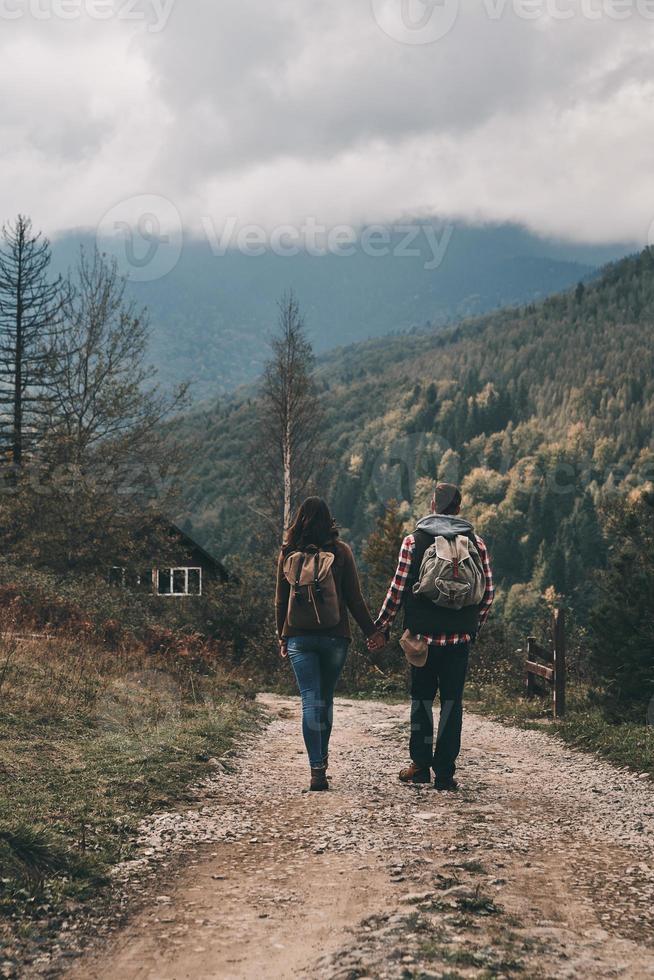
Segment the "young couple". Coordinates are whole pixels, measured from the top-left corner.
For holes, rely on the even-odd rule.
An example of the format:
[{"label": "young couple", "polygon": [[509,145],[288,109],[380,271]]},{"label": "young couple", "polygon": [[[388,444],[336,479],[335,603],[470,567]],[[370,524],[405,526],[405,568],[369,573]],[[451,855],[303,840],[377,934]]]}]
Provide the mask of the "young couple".
[{"label": "young couple", "polygon": [[[311,769],[310,790],[326,790],[335,688],[344,666],[351,637],[348,610],[366,637],[369,651],[376,652],[386,646],[397,612],[404,605],[404,648],[411,665],[411,706],[410,765],[398,774],[404,783],[430,783],[433,769],[437,790],[456,790],[455,765],[460,749],[463,709],[462,701],[470,647],[488,617],[495,593],[487,548],[470,523],[460,518],[461,494],[457,487],[443,483],[435,486],[430,515],[419,521],[414,532],[402,541],[397,567],[377,621],[373,621],[361,593],[356,565],[351,549],[340,538],[326,502],[313,496],[304,501],[286,535],[278,563],[276,597],[276,622],[281,655],[290,659],[302,699],[302,731]],[[474,590],[475,603],[447,609],[430,584],[430,572],[442,575],[453,606],[455,589],[464,590],[468,566],[479,574]],[[433,703],[438,692],[442,709],[434,748]]]}]

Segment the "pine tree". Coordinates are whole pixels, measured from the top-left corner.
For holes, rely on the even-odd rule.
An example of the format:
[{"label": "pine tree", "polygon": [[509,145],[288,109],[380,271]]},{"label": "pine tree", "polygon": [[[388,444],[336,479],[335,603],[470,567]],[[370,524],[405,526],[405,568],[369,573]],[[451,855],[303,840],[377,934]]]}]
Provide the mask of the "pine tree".
[{"label": "pine tree", "polygon": [[0,252],[0,445],[9,451],[14,468],[22,466],[26,452],[33,450],[41,439],[47,411],[46,391],[51,362],[51,350],[61,326],[64,297],[64,287],[61,278],[53,280],[48,277],[51,256],[49,242],[38,233],[33,233],[31,220],[20,214],[15,223],[3,226]]}]

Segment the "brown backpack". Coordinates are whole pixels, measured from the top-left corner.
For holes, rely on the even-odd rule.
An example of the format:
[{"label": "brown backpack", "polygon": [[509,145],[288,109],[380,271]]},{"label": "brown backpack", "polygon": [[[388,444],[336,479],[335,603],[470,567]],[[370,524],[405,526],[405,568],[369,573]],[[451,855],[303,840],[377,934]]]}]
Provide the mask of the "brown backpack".
[{"label": "brown backpack", "polygon": [[317,630],[334,628],[340,621],[340,606],[332,567],[336,556],[331,552],[313,548],[303,551],[294,551],[286,557],[283,566],[284,574],[290,586],[290,592],[287,616],[287,624],[290,628],[298,630]]}]

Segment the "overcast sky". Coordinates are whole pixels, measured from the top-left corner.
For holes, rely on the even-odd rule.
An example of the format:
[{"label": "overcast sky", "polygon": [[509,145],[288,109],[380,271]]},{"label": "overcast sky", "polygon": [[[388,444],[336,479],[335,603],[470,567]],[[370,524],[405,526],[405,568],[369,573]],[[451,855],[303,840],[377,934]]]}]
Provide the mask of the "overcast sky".
[{"label": "overcast sky", "polygon": [[217,230],[231,214],[244,224],[300,224],[311,218],[326,225],[394,220],[417,214],[518,221],[539,232],[587,241],[646,240],[654,217],[654,1],[643,0],[510,0],[398,0],[175,0],[72,0],[0,0],[0,146],[0,216],[7,218],[22,210],[49,232],[80,226],[96,227],[108,210],[123,200],[138,214],[140,195],[166,197],[190,230],[209,220]]}]

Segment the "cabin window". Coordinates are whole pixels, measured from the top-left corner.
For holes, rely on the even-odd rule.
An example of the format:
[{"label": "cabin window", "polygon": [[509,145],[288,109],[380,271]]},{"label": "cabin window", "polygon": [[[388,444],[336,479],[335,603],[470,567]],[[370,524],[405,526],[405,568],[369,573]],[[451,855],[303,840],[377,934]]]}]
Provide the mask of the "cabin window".
[{"label": "cabin window", "polygon": [[200,568],[173,568],[157,570],[157,594],[164,596],[189,596],[202,594],[202,572]]},{"label": "cabin window", "polygon": [[189,595],[202,595],[201,568],[188,568],[188,581],[187,586]]},{"label": "cabin window", "polygon": [[108,575],[108,581],[110,585],[124,587],[126,583],[126,568],[119,566],[114,566],[110,568]]}]

